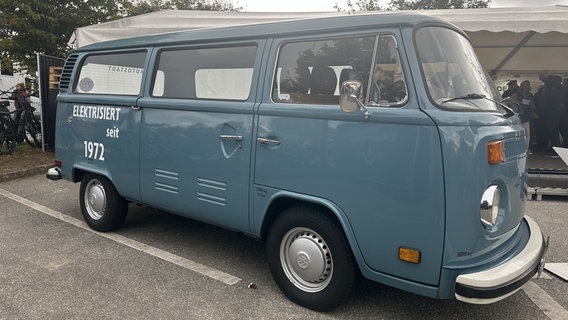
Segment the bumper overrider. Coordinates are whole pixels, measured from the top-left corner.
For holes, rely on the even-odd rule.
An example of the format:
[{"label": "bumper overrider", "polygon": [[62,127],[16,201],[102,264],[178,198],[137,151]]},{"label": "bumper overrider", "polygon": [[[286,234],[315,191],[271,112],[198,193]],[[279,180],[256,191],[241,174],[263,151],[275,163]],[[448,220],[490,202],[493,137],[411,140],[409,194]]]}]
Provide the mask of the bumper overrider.
[{"label": "bumper overrider", "polygon": [[456,299],[464,302],[476,304],[489,304],[503,299],[513,294],[517,291],[537,273],[542,272],[545,262],[545,257],[549,242],[545,240],[539,227],[535,221],[526,215],[524,218],[528,226],[530,233],[529,239],[524,249],[517,255],[504,263],[489,269],[472,273],[467,273],[459,275],[456,280],[455,295]]}]

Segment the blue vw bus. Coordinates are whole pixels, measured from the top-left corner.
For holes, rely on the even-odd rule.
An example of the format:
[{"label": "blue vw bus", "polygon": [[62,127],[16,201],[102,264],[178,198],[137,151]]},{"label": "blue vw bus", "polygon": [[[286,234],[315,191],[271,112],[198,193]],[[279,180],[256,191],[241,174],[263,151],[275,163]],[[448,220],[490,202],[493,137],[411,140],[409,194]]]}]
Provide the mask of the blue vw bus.
[{"label": "blue vw bus", "polygon": [[48,171],[48,178],[80,182],[80,204],[85,221],[96,231],[110,231],[123,224],[130,203],[142,204],[237,231],[264,240],[269,265],[275,281],[286,296],[298,304],[316,310],[328,310],[347,300],[360,276],[407,291],[434,298],[453,298],[475,304],[491,303],[511,295],[543,267],[547,244],[537,224],[525,214],[527,137],[517,115],[495,100],[490,82],[465,33],[449,23],[423,15],[407,13],[373,13],[287,21],[153,35],[93,44],[70,53],[61,77],[56,120],[56,167]]}]

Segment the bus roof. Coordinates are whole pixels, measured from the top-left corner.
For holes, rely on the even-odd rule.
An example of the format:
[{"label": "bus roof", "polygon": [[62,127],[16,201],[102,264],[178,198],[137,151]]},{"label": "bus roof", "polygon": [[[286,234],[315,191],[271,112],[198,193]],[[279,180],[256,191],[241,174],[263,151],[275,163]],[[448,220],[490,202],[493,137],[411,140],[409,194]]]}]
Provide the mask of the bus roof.
[{"label": "bus roof", "polygon": [[290,35],[307,34],[324,31],[331,32],[368,29],[375,27],[393,27],[406,26],[411,27],[421,24],[438,24],[455,27],[450,23],[442,19],[421,14],[408,12],[375,12],[371,13],[342,15],[340,16],[334,15],[312,18],[250,24],[245,25],[180,31],[108,41],[85,46],[74,51],[77,52],[118,49],[136,48],[177,43],[208,42],[216,42],[226,40],[254,39],[277,36],[282,37]]}]

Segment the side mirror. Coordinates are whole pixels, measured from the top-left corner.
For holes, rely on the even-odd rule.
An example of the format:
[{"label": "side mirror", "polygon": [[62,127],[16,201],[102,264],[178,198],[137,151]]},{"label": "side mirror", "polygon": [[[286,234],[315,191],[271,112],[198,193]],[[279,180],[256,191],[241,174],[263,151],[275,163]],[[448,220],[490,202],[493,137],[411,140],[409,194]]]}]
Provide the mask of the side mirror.
[{"label": "side mirror", "polygon": [[342,111],[351,113],[356,112],[360,110],[360,101],[356,101],[362,99],[362,83],[359,81],[349,80],[342,83],[340,90],[340,106]]},{"label": "side mirror", "polygon": [[342,83],[340,91],[340,107],[343,112],[347,112],[351,113],[359,111],[362,107],[365,110],[364,115],[365,119],[369,119],[371,115],[370,110],[361,102],[362,96],[362,90],[363,86],[360,81],[349,80]]}]

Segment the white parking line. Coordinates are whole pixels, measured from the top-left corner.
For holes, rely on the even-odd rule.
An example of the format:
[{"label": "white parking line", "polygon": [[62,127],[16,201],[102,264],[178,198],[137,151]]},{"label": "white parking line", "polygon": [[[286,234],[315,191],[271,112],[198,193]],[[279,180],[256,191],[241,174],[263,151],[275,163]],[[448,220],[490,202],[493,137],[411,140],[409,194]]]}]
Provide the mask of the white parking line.
[{"label": "white parking line", "polygon": [[540,287],[533,281],[529,281],[521,288],[533,302],[549,319],[554,320],[563,320],[568,319],[568,312],[557,302],[551,297]]},{"label": "white parking line", "polygon": [[[111,232],[103,233],[92,230],[84,221],[74,218],[34,202],[12,193],[4,189],[0,188],[0,195],[10,199],[52,217],[111,240],[134,249],[156,257],[195,272],[219,281],[228,285],[234,285],[242,280],[237,277],[207,266],[162,250]],[[533,281],[529,281],[521,288],[533,302],[546,316],[552,320],[561,320],[568,319],[568,312]]]},{"label": "white parking line", "polygon": [[0,195],[10,199],[52,217],[111,240],[134,249],[156,257],[166,261],[190,270],[206,276],[224,283],[228,285],[234,285],[241,281],[241,279],[232,275],[171,253],[145,244],[128,238],[113,232],[103,233],[92,230],[84,221],[74,218],[34,202],[12,193],[4,189],[0,188]]}]

